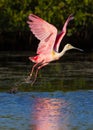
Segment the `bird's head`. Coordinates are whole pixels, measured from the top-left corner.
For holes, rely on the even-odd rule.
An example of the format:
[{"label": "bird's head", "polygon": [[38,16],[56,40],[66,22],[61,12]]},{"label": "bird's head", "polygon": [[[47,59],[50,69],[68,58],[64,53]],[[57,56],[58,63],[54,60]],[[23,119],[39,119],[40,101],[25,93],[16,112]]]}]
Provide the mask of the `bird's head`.
[{"label": "bird's head", "polygon": [[66,44],[64,48],[65,51],[72,49],[77,49],[75,50],[83,51],[83,50],[75,47],[70,44]]}]

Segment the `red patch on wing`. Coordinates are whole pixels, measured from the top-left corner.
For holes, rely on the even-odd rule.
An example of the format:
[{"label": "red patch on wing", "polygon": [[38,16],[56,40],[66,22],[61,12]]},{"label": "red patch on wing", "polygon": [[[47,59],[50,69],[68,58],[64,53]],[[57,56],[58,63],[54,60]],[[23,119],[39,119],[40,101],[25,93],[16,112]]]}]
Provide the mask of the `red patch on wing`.
[{"label": "red patch on wing", "polygon": [[29,59],[33,62],[37,62],[38,56],[33,56],[35,57],[29,57]]},{"label": "red patch on wing", "polygon": [[34,60],[36,61],[38,58],[38,56],[33,57]]}]

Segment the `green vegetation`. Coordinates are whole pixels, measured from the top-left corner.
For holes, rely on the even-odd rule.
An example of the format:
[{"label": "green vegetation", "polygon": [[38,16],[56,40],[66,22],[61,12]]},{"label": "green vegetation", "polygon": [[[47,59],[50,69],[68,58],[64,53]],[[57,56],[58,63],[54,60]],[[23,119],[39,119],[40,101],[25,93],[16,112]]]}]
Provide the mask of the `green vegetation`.
[{"label": "green vegetation", "polygon": [[21,50],[25,49],[34,48],[30,46],[31,40],[33,40],[31,35],[29,33],[29,28],[27,24],[27,20],[30,13],[36,14],[37,15],[46,20],[50,23],[54,24],[59,30],[61,29],[65,21],[70,14],[73,14],[75,18],[69,25],[67,36],[71,38],[70,41],[65,41],[68,42],[75,43],[75,46],[77,42],[78,43],[79,47],[88,49],[89,48],[93,48],[92,42],[93,32],[93,1],[91,0],[81,0],[83,1],[77,0],[32,0],[15,0],[17,1],[9,0],[1,0],[0,3],[0,46],[0,50],[2,50],[2,48],[6,48],[6,50],[8,50],[12,47],[13,50],[17,49]]},{"label": "green vegetation", "polygon": [[70,14],[74,14],[75,18],[75,22],[73,26],[73,29],[75,29],[81,26],[83,29],[83,27],[87,27],[93,25],[93,1],[91,0],[81,0],[83,1],[77,0],[79,1],[75,0],[56,0],[58,1],[50,0],[51,1],[45,0],[23,0],[18,0],[14,1],[10,0],[1,0],[0,3],[0,32],[6,31],[10,32],[8,31],[23,31],[28,29],[26,21],[27,21],[27,18],[30,13],[34,13],[34,14],[38,15],[49,22],[54,24],[55,25],[60,29],[60,28],[68,16]]}]

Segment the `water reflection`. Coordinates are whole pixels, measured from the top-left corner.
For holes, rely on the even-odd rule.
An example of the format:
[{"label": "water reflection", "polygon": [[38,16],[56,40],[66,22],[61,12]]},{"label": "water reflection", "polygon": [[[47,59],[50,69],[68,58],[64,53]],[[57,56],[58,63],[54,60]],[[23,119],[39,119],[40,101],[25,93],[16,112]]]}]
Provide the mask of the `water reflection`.
[{"label": "water reflection", "polygon": [[12,94],[4,93],[0,92],[0,130],[92,130],[93,128],[93,90],[87,90],[89,91],[83,90],[85,91],[61,92],[60,91],[54,92],[21,92],[16,94]]},{"label": "water reflection", "polygon": [[[86,56],[82,54],[78,53],[73,53],[69,52],[64,55],[64,57],[62,57],[62,61],[60,58],[60,61],[52,63],[40,70],[37,78],[36,82],[33,87],[30,86],[30,82],[28,85],[25,81],[25,80],[29,74],[30,71],[33,64],[28,60],[28,56],[32,55],[30,54],[32,53],[23,52],[25,53],[20,52],[19,54],[15,53],[11,54],[12,53],[2,53],[0,56],[0,62],[1,60],[0,69],[0,91],[5,91],[5,89],[9,90],[11,88],[17,86],[19,87],[19,90],[24,91],[30,91],[34,90],[45,91],[63,90],[64,91],[80,89],[93,89],[93,54],[87,55]],[[83,64],[82,62],[83,60]]]},{"label": "water reflection", "polygon": [[34,123],[34,127],[33,130],[68,130],[68,126],[67,125],[69,121],[69,113],[70,115],[68,108],[69,110],[69,103],[63,99],[61,98],[62,99],[58,98],[37,98],[35,102],[36,102],[34,107],[33,120],[35,124]]},{"label": "water reflection", "polygon": [[[46,67],[40,71],[36,82],[34,86],[33,87],[29,84],[23,83],[23,85],[22,85],[17,86],[21,89],[19,91],[16,95],[0,92],[0,130],[92,130],[93,128],[93,72],[93,55],[85,57],[76,53],[74,54],[70,53],[63,57],[62,61],[49,64],[50,65]],[[31,68],[32,64],[29,60],[27,62],[28,56],[26,56],[26,54],[19,55],[13,54],[15,55],[7,55],[7,53],[3,53],[6,55],[0,55],[0,91],[2,91],[6,92],[6,91],[8,87],[12,87],[19,82],[24,81],[24,80],[28,75]],[[87,88],[89,90],[84,90]],[[67,92],[62,92],[65,90]],[[73,90],[78,90],[76,91],[71,91]],[[83,91],[80,90],[82,89]],[[24,92],[21,91],[26,91]]]}]

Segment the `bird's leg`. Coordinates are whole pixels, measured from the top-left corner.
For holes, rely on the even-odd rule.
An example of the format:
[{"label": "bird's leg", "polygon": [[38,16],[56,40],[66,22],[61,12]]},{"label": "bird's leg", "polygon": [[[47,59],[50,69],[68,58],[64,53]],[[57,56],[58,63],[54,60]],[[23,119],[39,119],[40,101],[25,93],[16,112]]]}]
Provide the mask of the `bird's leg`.
[{"label": "bird's leg", "polygon": [[37,63],[33,66],[29,76],[27,77],[26,82],[30,81],[32,77],[34,70],[35,72],[35,68],[37,68],[40,64],[41,66],[42,62],[38,63]]},{"label": "bird's leg", "polygon": [[35,68],[38,64],[37,62],[32,68],[32,69],[29,76],[30,76],[31,79],[33,72]]},{"label": "bird's leg", "polygon": [[33,85],[36,80],[39,69],[37,67],[34,79],[32,83],[30,84]]},{"label": "bird's leg", "polygon": [[36,70],[35,76],[33,81],[32,84],[33,85],[35,83],[37,76],[39,70],[43,67],[49,63],[43,63],[45,64],[41,64]]},{"label": "bird's leg", "polygon": [[32,68],[32,69],[29,76],[27,77],[26,81],[30,81],[32,77],[32,75],[34,71],[34,70],[38,65],[38,63],[36,63]]}]

